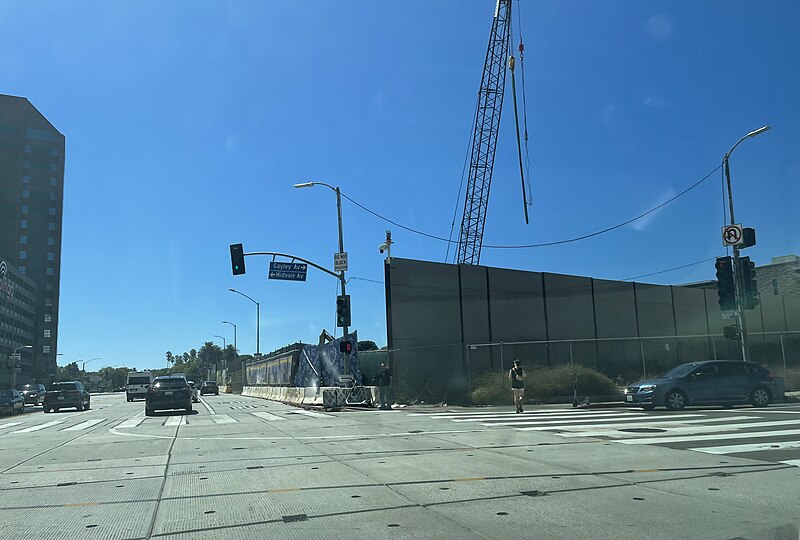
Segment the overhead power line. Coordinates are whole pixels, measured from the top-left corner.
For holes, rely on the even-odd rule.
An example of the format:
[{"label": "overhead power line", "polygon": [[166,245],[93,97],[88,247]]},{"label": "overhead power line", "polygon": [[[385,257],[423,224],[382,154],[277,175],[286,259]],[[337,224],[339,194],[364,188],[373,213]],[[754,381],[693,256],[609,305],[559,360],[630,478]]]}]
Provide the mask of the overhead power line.
[{"label": "overhead power line", "polygon": [[[722,165],[718,165],[706,175],[687,188],[660,204],[639,215],[620,223],[597,231],[572,238],[540,243],[520,245],[483,245],[482,248],[499,249],[522,249],[552,246],[576,242],[604,234],[623,227],[647,216],[659,210],[692,190],[704,182],[716,172],[721,169]],[[407,231],[432,239],[450,243],[457,243],[457,241],[428,233],[403,225],[384,216],[366,207],[342,192],[342,196],[366,212],[388,223]]]},{"label": "overhead power line", "polygon": [[664,270],[650,273],[627,278],[626,278],[621,281],[631,281],[643,278],[666,273],[678,270],[697,265],[715,260],[717,256],[709,258],[699,261]]}]

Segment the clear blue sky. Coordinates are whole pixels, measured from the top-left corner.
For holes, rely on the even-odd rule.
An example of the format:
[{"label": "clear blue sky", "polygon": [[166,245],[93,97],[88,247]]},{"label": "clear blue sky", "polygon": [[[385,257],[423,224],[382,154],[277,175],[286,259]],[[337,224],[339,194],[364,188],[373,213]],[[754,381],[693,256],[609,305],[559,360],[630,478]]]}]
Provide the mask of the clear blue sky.
[{"label": "clear blue sky", "polygon": [[[444,237],[449,235],[494,6],[493,0],[317,1],[54,1],[6,0],[0,3],[0,92],[28,97],[67,138],[59,349],[59,363],[100,356],[105,364],[163,367],[165,350],[181,353],[221,334],[233,340],[225,319],[238,323],[240,351],[255,350],[255,306],[227,290],[232,286],[262,301],[262,352],[297,341],[314,342],[323,327],[333,331],[336,280],[314,271],[305,284],[266,280],[267,259],[248,258],[246,276],[232,277],[227,245],[243,241],[246,250],[290,251],[330,267],[337,244],[335,198],[327,188],[293,189],[293,183],[315,179],[335,184],[362,204],[405,225]],[[509,91],[505,105],[484,239],[486,244],[527,244],[568,238],[613,225],[645,211],[698,180],[720,163],[723,154],[742,134],[768,123],[774,130],[741,144],[731,161],[738,220],[758,230],[758,246],[748,252],[760,265],[775,256],[799,252],[797,202],[800,198],[800,71],[800,4],[794,1],[708,1],[700,2],[523,0],[521,4],[534,202],[529,226],[524,225]],[[622,279],[721,255],[722,196],[719,172],[710,180],[647,219],[590,240],[553,247],[522,250],[483,250],[484,265]],[[344,232],[352,276],[382,281],[382,258],[377,249],[388,227],[394,232],[394,256],[444,261],[446,244],[400,231],[345,201]],[[348,286],[359,337],[386,344],[383,285],[355,279]],[[713,262],[645,279],[657,283],[684,283],[713,277]]]}]

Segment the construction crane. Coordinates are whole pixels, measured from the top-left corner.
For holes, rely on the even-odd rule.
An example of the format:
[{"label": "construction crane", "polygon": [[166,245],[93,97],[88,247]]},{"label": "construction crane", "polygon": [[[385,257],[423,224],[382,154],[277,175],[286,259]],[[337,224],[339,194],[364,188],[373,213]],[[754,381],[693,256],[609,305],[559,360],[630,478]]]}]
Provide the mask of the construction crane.
[{"label": "construction crane", "polygon": [[[484,228],[503,102],[507,62],[512,74],[512,85],[514,81],[514,58],[509,56],[509,46],[511,30],[512,0],[497,0],[479,92],[474,128],[471,143],[470,158],[465,200],[457,252],[457,263],[475,265],[479,264],[482,245]],[[528,203],[525,199],[525,177],[523,171],[521,150],[519,144],[519,128],[517,119],[517,138],[523,187],[523,201],[526,223],[528,219],[527,209]],[[517,116],[516,101],[516,90],[514,85],[514,98],[515,116]],[[520,39],[520,55],[524,49]],[[527,143],[527,128],[525,135]]]}]

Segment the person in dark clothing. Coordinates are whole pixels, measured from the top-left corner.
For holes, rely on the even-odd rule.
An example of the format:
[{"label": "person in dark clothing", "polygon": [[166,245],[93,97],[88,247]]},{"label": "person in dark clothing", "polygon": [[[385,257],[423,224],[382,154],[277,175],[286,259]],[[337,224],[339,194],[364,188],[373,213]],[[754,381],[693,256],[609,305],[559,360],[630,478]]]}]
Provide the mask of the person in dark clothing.
[{"label": "person in dark clothing", "polygon": [[524,386],[524,379],[527,375],[522,368],[519,358],[514,360],[514,365],[509,372],[508,377],[511,381],[511,385],[514,396],[514,400],[516,408],[516,412],[519,413],[523,412]]},{"label": "person in dark clothing", "polygon": [[381,363],[381,370],[375,377],[375,384],[379,387],[380,408],[383,410],[390,410],[389,397],[390,388],[392,381],[392,374],[386,363]]}]

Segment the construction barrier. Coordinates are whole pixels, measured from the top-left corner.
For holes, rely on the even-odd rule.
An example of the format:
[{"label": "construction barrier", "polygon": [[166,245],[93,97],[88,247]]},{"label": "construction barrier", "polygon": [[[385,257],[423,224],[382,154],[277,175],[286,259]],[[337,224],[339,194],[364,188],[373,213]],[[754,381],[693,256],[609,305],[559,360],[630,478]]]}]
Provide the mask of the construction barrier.
[{"label": "construction barrier", "polygon": [[341,408],[347,405],[356,405],[375,406],[378,402],[378,388],[373,386],[353,389],[340,387],[307,387],[243,386],[241,396],[252,397],[282,402],[295,405],[311,405],[322,406],[326,408]]}]

